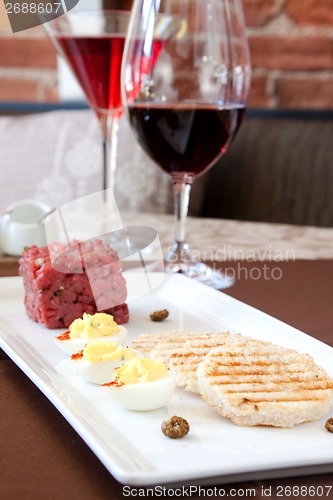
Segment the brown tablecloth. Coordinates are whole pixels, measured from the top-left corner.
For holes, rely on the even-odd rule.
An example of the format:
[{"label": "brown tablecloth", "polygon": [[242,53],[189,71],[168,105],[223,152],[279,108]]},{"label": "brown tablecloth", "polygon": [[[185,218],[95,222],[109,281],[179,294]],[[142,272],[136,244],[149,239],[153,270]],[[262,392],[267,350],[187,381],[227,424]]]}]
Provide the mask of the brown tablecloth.
[{"label": "brown tablecloth", "polygon": [[[45,499],[58,500],[105,500],[124,498],[122,485],[116,482],[72,428],[45,397],[19,369],[2,352],[0,367],[0,498],[6,500],[41,500]],[[227,265],[236,269],[239,276],[237,284],[225,292],[230,295],[250,304],[312,335],[333,346],[333,260],[322,261],[300,261],[284,263],[268,263],[270,271],[264,272],[264,263],[235,263]],[[223,485],[225,496],[238,497],[264,498],[263,489],[269,498],[333,498],[333,489],[327,496],[328,488],[333,485],[333,474],[312,474],[261,481],[256,480]],[[277,267],[282,271],[273,275],[272,270]],[[193,494],[191,498],[199,498],[198,494]],[[301,487],[307,488],[300,495]],[[208,486],[204,490],[211,494]],[[317,487],[324,487],[322,492]],[[3,275],[7,274],[0,269]],[[16,269],[13,264],[12,271]]]}]

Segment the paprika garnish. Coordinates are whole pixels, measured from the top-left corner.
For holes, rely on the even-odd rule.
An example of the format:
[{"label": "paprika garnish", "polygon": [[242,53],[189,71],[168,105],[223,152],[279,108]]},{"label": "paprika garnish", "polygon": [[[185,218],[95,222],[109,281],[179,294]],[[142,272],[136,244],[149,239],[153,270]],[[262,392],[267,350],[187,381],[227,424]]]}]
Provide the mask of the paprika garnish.
[{"label": "paprika garnish", "polygon": [[107,387],[120,387],[124,385],[124,383],[120,382],[119,383],[116,379],[115,381],[113,381],[102,384],[102,386]]},{"label": "paprika garnish", "polygon": [[103,386],[108,387],[120,387],[124,385],[124,383],[120,381],[119,380],[119,373],[118,373],[120,368],[118,367],[117,366],[114,370],[114,374],[115,374],[114,378],[115,379],[110,382],[104,383]]},{"label": "paprika garnish", "polygon": [[70,338],[70,332],[69,330],[60,335],[56,337],[59,340],[69,340]]},{"label": "paprika garnish", "polygon": [[83,358],[83,350],[80,351],[71,355],[71,359],[74,360],[78,360]]}]

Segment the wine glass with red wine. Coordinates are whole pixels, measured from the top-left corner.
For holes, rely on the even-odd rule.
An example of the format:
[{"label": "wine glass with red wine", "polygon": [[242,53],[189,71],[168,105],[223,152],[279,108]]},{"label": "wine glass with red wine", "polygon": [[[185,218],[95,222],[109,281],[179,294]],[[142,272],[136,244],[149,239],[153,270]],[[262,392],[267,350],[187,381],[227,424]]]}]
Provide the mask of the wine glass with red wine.
[{"label": "wine glass with red wine", "polygon": [[[202,262],[194,262],[187,242],[185,229],[191,185],[196,178],[208,170],[226,152],[237,132],[244,116],[251,75],[250,60],[241,0],[135,0],[128,32],[123,59],[122,76],[123,103],[132,128],[140,144],[148,154],[171,178],[174,194],[175,230],[175,240],[166,257],[166,271],[179,272],[217,288],[230,287],[231,281],[220,272],[212,269]],[[162,40],[160,33],[165,25],[172,26]]]},{"label": "wine glass with red wine", "polygon": [[114,188],[116,163],[118,122],[123,112],[121,97],[120,76],[123,52],[130,15],[129,11],[75,9],[45,24],[45,29],[53,42],[58,52],[67,62],[83,91],[91,108],[95,111],[101,126],[103,141],[103,189],[105,194]]}]

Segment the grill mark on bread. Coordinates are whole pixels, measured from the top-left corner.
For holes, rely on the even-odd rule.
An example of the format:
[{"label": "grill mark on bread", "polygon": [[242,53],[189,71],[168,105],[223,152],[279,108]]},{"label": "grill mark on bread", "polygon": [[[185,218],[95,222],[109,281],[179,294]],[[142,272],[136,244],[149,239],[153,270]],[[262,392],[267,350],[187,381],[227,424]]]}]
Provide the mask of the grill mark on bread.
[{"label": "grill mark on bread", "polygon": [[[230,400],[234,399],[237,405],[239,402],[239,398],[246,399],[250,403],[264,403],[287,402],[299,402],[320,401],[324,401],[326,398],[325,392],[321,389],[317,388],[312,388],[314,389],[303,390],[301,395],[297,393],[288,394],[284,391],[267,393],[265,397],[256,397],[256,391],[247,391],[235,393],[236,392],[230,391],[231,392],[226,391],[225,394],[228,394]],[[262,393],[259,391],[260,395]]]},{"label": "grill mark on bread", "polygon": [[[214,368],[216,374],[222,376],[226,374],[230,375],[230,368],[233,368],[233,374],[245,376],[250,375],[260,375],[279,374],[284,369],[278,365],[270,365],[268,362],[267,364],[255,365],[255,366],[240,364],[230,364],[228,365],[224,364],[219,365],[218,370]],[[304,365],[297,364],[289,366],[289,373],[304,373]],[[207,369],[207,374],[211,373]],[[287,364],[282,366],[288,366]],[[258,365],[260,367],[257,369]]]},{"label": "grill mark on bread", "polygon": [[[282,386],[278,385],[277,387],[267,387],[266,383],[264,392],[260,386],[256,387],[243,387],[243,383],[241,388],[240,386],[232,387],[232,384],[228,384],[231,388],[223,390],[225,394],[233,394],[237,395],[246,394],[254,394],[259,393],[263,395],[267,395],[268,398],[273,394],[286,393],[287,391],[296,392],[298,390],[302,391],[303,396],[310,395],[312,391],[323,391],[330,390],[333,388],[331,384],[327,384],[326,381],[322,381],[323,383],[308,388],[308,384],[300,384],[296,383],[286,384]],[[305,396],[304,399],[308,399]]]},{"label": "grill mark on bread", "polygon": [[[242,382],[237,385],[248,386],[250,386],[254,384],[259,385],[265,385],[270,384],[274,385],[276,384],[281,386],[281,384],[293,384],[297,383],[301,385],[304,384],[308,384],[309,381],[313,382],[313,378],[296,377],[290,376],[286,382],[286,377],[274,378],[267,378],[267,380],[262,380],[257,376],[253,376],[248,374],[242,375],[241,374]],[[212,374],[213,375],[208,375],[213,383],[214,379],[217,380],[219,385],[236,385],[230,381],[230,377],[224,381],[221,376]],[[316,383],[323,382],[327,382],[325,378],[316,378]],[[329,388],[333,388],[332,383]],[[296,372],[290,372],[293,374]]]}]

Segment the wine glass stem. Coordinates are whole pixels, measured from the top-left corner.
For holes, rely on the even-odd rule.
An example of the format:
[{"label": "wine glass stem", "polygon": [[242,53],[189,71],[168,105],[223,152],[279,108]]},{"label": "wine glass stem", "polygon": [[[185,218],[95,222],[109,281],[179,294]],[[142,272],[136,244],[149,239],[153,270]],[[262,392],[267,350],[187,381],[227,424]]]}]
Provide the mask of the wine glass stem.
[{"label": "wine glass stem", "polygon": [[118,139],[119,119],[116,113],[110,113],[100,119],[102,128],[103,140],[103,184],[104,198],[107,199],[107,190],[112,190],[114,193],[117,156]]},{"label": "wine glass stem", "polygon": [[189,204],[190,194],[192,182],[192,178],[188,177],[174,175],[172,178],[174,203],[174,242],[166,257],[166,262],[179,267],[179,271],[181,271],[181,263],[187,263],[191,260],[189,247],[186,241],[186,224]]}]

